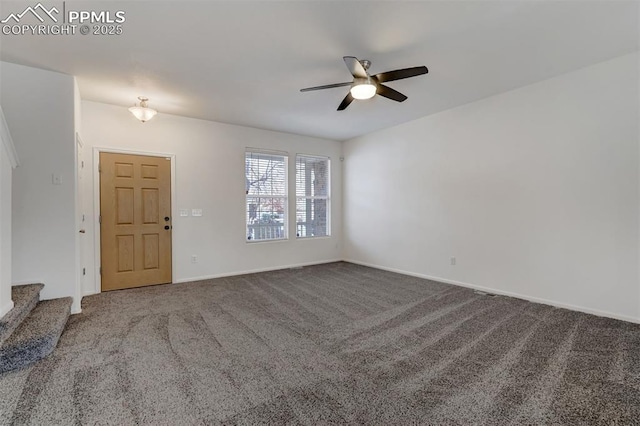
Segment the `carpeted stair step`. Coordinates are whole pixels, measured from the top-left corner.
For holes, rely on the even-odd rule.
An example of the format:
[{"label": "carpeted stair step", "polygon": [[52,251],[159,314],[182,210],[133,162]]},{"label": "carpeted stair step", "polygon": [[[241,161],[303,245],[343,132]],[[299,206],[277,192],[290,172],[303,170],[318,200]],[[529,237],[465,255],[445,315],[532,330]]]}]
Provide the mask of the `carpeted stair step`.
[{"label": "carpeted stair step", "polygon": [[7,340],[14,331],[37,305],[39,301],[40,292],[44,286],[43,284],[30,284],[26,285],[12,286],[12,298],[14,306],[5,316],[0,319],[0,345]]},{"label": "carpeted stair step", "polygon": [[24,367],[50,354],[56,346],[69,317],[73,298],[67,297],[39,302],[36,307],[15,331],[0,347],[0,373]]}]

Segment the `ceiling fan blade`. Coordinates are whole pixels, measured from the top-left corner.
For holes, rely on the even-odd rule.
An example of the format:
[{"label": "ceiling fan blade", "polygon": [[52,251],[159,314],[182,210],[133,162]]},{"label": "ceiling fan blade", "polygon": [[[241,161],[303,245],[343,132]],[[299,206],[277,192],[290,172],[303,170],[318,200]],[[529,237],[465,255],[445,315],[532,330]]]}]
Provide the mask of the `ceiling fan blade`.
[{"label": "ceiling fan blade", "polygon": [[303,92],[326,89],[340,87],[348,86],[352,85],[352,82],[346,82],[342,83],[339,83],[320,86],[305,88],[299,91]]},{"label": "ceiling fan blade", "polygon": [[354,99],[350,92],[349,92],[345,98],[343,100],[337,109],[339,111],[341,111],[347,108],[349,105]]},{"label": "ceiling fan blade", "polygon": [[382,96],[393,100],[398,102],[402,102],[406,100],[407,96],[403,95],[403,94],[385,85],[379,84],[378,87],[377,94]]},{"label": "ceiling fan blade", "polygon": [[346,56],[342,58],[350,72],[354,77],[361,78],[367,78],[367,73],[365,69],[356,57]]},{"label": "ceiling fan blade", "polygon": [[386,72],[380,73],[375,76],[380,83],[397,80],[403,79],[420,75],[428,73],[428,70],[426,66],[415,67],[402,69]]}]

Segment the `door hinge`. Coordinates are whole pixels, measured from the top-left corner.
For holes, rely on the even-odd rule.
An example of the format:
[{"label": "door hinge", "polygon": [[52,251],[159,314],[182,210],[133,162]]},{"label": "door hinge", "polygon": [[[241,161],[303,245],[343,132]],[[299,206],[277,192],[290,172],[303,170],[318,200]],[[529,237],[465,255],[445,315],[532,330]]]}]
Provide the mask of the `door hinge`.
[{"label": "door hinge", "polygon": [[102,273],[102,268],[100,265],[99,270],[99,275],[103,274]]},{"label": "door hinge", "polygon": [[101,224],[101,216],[100,214],[98,218],[99,224]]},{"label": "door hinge", "polygon": [[98,163],[98,172],[101,173],[101,163]]},{"label": "door hinge", "polygon": [[85,276],[86,274],[86,268],[83,268],[82,271],[82,275]]}]

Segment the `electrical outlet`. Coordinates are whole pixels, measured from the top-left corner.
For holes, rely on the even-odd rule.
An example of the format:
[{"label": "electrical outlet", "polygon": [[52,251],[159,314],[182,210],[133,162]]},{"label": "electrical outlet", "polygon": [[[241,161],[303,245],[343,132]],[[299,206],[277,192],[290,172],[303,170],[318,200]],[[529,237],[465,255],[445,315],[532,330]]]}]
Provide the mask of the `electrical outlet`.
[{"label": "electrical outlet", "polygon": [[192,255],[191,258],[191,262],[195,264],[196,263],[198,262],[198,256],[196,255]]},{"label": "electrical outlet", "polygon": [[450,260],[450,265],[451,265],[455,266],[456,264],[456,257],[451,257]]},{"label": "electrical outlet", "polygon": [[196,217],[200,217],[204,214],[203,213],[202,209],[192,209],[192,216]]},{"label": "electrical outlet", "polygon": [[180,217],[188,217],[189,215],[189,210],[187,209],[180,209],[179,213]]}]

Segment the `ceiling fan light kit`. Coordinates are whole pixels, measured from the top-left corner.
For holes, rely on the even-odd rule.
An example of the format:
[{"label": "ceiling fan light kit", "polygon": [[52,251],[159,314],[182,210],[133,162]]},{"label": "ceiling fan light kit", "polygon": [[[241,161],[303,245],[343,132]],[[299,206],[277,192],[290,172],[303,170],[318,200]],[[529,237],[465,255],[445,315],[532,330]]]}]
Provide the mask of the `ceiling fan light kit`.
[{"label": "ceiling fan light kit", "polygon": [[361,100],[369,99],[376,95],[377,87],[375,82],[369,77],[365,78],[355,78],[353,85],[350,90],[350,92],[354,99]]},{"label": "ceiling fan light kit", "polygon": [[141,101],[139,106],[135,105],[128,110],[139,120],[144,123],[145,122],[152,119],[157,113],[157,111],[153,109],[148,107],[148,98],[141,96],[137,98]]},{"label": "ceiling fan light kit", "polygon": [[367,60],[358,60],[356,57],[346,56],[343,59],[347,67],[354,78],[352,82],[338,83],[301,89],[302,92],[326,89],[340,87],[351,86],[350,90],[337,109],[339,111],[346,109],[353,100],[364,100],[369,99],[377,94],[392,100],[402,102],[408,98],[401,93],[381,83],[413,77],[428,73],[427,67],[423,66],[401,69],[381,73],[371,76],[368,72],[371,62]]}]

